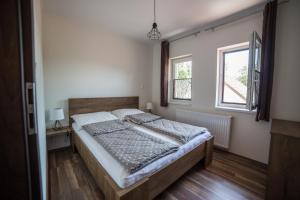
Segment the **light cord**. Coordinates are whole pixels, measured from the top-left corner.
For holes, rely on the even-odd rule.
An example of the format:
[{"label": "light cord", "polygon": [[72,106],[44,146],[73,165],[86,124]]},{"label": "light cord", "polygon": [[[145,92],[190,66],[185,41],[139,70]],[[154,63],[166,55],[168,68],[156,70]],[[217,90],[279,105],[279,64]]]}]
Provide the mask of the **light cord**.
[{"label": "light cord", "polygon": [[154,22],[156,22],[156,0],[154,0]]}]

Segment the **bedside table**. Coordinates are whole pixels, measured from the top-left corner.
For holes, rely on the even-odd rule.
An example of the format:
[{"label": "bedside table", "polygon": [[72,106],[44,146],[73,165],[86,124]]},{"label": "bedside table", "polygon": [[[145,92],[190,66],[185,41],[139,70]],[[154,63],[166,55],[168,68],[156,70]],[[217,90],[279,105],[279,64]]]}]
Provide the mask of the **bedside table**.
[{"label": "bedside table", "polygon": [[56,136],[67,134],[67,136],[70,136],[70,144],[73,144],[71,143],[72,139],[72,131],[70,127],[69,126],[65,126],[57,130],[53,128],[49,128],[46,130],[46,134],[47,138],[51,137]]}]

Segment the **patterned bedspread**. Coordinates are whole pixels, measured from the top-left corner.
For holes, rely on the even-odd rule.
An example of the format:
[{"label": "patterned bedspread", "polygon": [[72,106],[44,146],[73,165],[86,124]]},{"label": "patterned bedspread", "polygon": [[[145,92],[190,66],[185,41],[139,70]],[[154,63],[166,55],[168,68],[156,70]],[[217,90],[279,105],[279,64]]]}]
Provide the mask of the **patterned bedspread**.
[{"label": "patterned bedspread", "polygon": [[142,124],[148,122],[154,121],[163,118],[160,116],[149,113],[138,113],[140,114],[128,115],[124,119],[130,121],[136,124]]},{"label": "patterned bedspread", "polygon": [[103,123],[101,122],[84,126],[83,128],[96,139],[96,141],[102,145],[109,153],[125,167],[129,173],[133,173],[153,162],[161,158],[178,150],[179,146],[165,141],[137,130],[125,124],[120,123],[115,120]]},{"label": "patterned bedspread", "polygon": [[86,131],[93,136],[101,134],[109,133],[111,132],[123,130],[130,128],[131,126],[130,124],[122,122],[121,120],[111,120],[109,121],[99,122],[86,125],[85,124],[82,128]]},{"label": "patterned bedspread", "polygon": [[207,129],[205,128],[191,125],[170,120],[164,119],[156,115],[154,115],[150,113],[143,113],[144,115],[139,114],[126,116],[126,118],[134,123],[139,124],[153,130],[169,136],[174,138],[177,140],[182,143],[186,143],[188,142],[197,136],[207,131]]}]

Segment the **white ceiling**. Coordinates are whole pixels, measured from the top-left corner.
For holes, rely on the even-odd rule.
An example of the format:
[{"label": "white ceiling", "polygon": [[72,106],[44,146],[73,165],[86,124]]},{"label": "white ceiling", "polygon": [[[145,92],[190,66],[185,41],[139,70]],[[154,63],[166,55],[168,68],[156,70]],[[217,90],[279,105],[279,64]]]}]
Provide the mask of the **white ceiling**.
[{"label": "white ceiling", "polygon": [[[114,31],[137,39],[147,41],[146,35],[150,30],[153,20],[153,0],[44,0],[44,11],[53,14],[90,22]],[[166,38],[190,30],[219,19],[259,4],[267,0],[157,0],[157,20],[159,28],[164,38]]]}]

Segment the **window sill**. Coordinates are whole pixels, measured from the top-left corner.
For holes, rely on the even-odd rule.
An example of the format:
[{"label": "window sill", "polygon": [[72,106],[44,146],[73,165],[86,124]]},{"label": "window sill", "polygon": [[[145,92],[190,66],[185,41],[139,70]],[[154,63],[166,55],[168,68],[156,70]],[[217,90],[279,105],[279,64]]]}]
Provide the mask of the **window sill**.
[{"label": "window sill", "polygon": [[192,105],[192,102],[187,100],[171,100],[170,99],[169,104],[182,105]]},{"label": "window sill", "polygon": [[249,114],[255,114],[256,112],[256,110],[251,111],[247,109],[240,108],[226,107],[219,106],[215,106],[215,109],[218,110],[228,111],[233,112],[237,112]]}]

